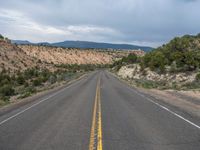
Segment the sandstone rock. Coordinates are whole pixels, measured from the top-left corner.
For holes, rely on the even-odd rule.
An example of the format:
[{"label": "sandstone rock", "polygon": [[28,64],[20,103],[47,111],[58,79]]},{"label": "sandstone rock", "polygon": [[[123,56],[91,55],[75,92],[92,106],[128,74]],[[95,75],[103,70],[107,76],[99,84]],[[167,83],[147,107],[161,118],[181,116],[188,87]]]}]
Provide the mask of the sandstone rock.
[{"label": "sandstone rock", "polygon": [[142,73],[140,69],[141,69],[139,65],[138,64],[134,64],[132,65],[122,66],[119,70],[117,74],[123,78],[138,79],[142,79],[154,81],[163,81],[169,83],[169,84],[174,82],[179,83],[187,83],[195,81],[196,74],[197,74],[196,72],[184,73],[180,73],[172,74],[168,73],[164,74],[159,74],[153,71],[152,71],[148,68],[145,69],[145,74]]}]

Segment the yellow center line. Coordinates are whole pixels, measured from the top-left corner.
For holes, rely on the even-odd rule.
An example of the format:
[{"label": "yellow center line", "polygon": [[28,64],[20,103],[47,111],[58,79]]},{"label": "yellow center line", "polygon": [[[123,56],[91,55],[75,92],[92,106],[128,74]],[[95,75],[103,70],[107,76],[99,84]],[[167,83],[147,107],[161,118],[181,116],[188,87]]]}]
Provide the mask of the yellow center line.
[{"label": "yellow center line", "polygon": [[95,130],[96,122],[96,118],[97,104],[98,96],[97,98],[98,88],[98,83],[97,85],[95,99],[94,108],[93,113],[92,124],[90,138],[89,150],[94,150],[95,135]]},{"label": "yellow center line", "polygon": [[99,107],[98,112],[98,141],[97,150],[102,150],[103,149],[102,146],[102,126],[101,113],[101,109],[100,94],[100,88],[99,90],[99,94],[98,95],[99,99],[98,104]]},{"label": "yellow center line", "polygon": [[101,110],[100,93],[100,79],[98,79],[96,90],[96,92],[94,106],[92,122],[90,137],[89,150],[93,150],[95,149],[99,150],[103,150],[102,141],[102,127],[101,114]]}]

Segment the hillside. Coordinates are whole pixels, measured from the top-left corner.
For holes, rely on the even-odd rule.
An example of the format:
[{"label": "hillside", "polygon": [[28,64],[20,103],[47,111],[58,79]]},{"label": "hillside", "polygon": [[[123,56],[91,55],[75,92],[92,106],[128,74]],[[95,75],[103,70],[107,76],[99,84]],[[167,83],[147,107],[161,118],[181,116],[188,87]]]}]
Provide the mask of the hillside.
[{"label": "hillside", "polygon": [[99,49],[109,49],[132,50],[136,50],[140,49],[147,52],[153,49],[152,47],[142,46],[133,45],[129,44],[119,44],[103,43],[94,42],[84,41],[66,41],[54,43],[41,42],[39,43],[32,43],[28,41],[16,40],[12,40],[12,43],[20,44],[24,44],[39,45],[54,46],[68,48],[75,48],[86,49],[90,48]]},{"label": "hillside", "polygon": [[11,44],[9,40],[4,40],[0,39],[0,73],[2,70],[6,70],[9,72],[15,72],[20,70],[21,71],[22,71],[28,68],[32,68],[38,66],[39,66],[42,68],[47,68],[51,70],[52,68],[53,70],[53,66],[46,64],[40,62],[37,58],[32,58],[34,57],[29,56],[21,49],[18,46]]},{"label": "hillside", "polygon": [[117,73],[120,76],[125,79],[129,79],[136,84],[140,86],[152,88],[168,88],[183,89],[200,88],[200,34],[194,36],[190,35],[186,35],[182,37],[177,37],[173,39],[168,43],[158,48],[151,51],[151,52],[147,53],[142,57],[127,57],[115,63],[115,67],[114,68],[118,70]]},{"label": "hillside", "polygon": [[117,52],[111,51],[84,50],[72,48],[64,48],[48,46],[27,45],[18,45],[19,49],[20,47],[26,55],[32,57],[32,58],[36,58],[42,61],[43,62],[45,62],[53,64],[109,64],[113,63],[113,61],[127,55],[130,52],[123,52],[115,51]]},{"label": "hillside", "polygon": [[[13,44],[7,39],[2,38],[0,41],[0,63],[1,69],[0,71],[5,70],[9,70],[7,71],[14,72],[19,70],[21,71],[25,70],[28,68],[33,68],[37,66],[41,68],[46,68],[49,70],[53,70],[51,71],[58,69],[54,66],[56,65],[75,64],[87,64],[100,65],[111,64],[116,60],[128,55],[130,53],[134,53],[138,55],[144,55],[144,52],[140,50],[132,51],[118,51],[95,49],[97,50],[91,49],[83,49],[85,50],[74,48],[65,48],[49,46],[35,45],[29,45],[31,44],[23,45],[19,45]],[[25,42],[28,43],[28,41]]]},{"label": "hillside", "polygon": [[152,71],[165,72],[165,71],[178,72],[191,71],[198,70],[199,67],[200,69],[200,34],[199,34],[195,36],[191,35],[186,35],[182,37],[177,37],[173,39],[168,43],[146,54],[142,61],[142,66],[145,67],[149,67]]}]

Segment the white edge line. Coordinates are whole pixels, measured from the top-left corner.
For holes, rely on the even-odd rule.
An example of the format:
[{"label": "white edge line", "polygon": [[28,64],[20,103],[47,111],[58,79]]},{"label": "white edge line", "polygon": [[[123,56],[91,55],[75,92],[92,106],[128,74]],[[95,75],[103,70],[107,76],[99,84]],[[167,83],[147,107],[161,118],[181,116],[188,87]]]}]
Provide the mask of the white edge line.
[{"label": "white edge line", "polygon": [[183,120],[197,128],[200,129],[200,126],[194,123],[187,119],[176,113],[164,106],[156,102],[142,94],[135,90],[133,90],[135,93],[143,97],[147,100],[156,105],[162,108],[170,113]]},{"label": "white edge line", "polygon": [[[162,108],[170,113],[183,120],[193,126],[199,129],[200,129],[200,126],[194,123],[187,119],[176,113],[164,106],[160,104],[149,98],[137,91],[132,89],[133,88],[131,88],[135,93],[142,97],[143,97],[150,102]],[[109,73],[112,75],[110,72]]]},{"label": "white edge line", "polygon": [[[11,116],[4,120],[0,122],[0,126],[1,125],[14,118],[25,112],[30,109],[34,107],[47,100],[50,98],[51,98],[60,93],[66,89],[70,88],[70,87],[75,85],[79,83],[79,81],[80,81],[82,80],[78,80],[76,83],[76,81],[70,85],[66,87],[61,90],[60,90],[53,94],[44,99],[42,99],[42,100],[38,102],[23,110],[19,112],[14,115]],[[83,75],[82,78],[84,77]]]}]

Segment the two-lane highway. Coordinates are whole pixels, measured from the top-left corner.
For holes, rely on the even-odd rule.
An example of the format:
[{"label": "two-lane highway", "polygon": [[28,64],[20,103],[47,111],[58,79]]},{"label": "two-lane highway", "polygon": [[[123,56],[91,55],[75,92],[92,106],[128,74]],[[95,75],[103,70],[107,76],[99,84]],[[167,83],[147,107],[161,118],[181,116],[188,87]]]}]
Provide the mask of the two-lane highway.
[{"label": "two-lane highway", "polygon": [[117,79],[109,73],[105,71],[98,71],[90,74],[86,77],[56,92],[48,94],[43,97],[5,114],[0,115],[0,150],[87,150],[95,149],[102,150],[200,150],[200,128],[198,123],[194,123],[183,116],[179,116],[171,111],[142,95]]}]

